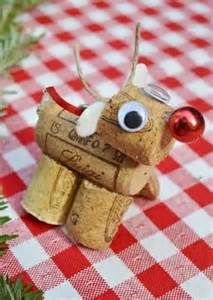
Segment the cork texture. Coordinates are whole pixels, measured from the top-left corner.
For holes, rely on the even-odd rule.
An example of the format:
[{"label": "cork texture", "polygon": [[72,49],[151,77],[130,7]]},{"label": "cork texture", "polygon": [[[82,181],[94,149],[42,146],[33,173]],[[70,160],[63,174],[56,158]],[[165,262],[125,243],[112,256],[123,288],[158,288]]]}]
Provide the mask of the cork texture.
[{"label": "cork texture", "polygon": [[140,196],[150,200],[152,200],[156,199],[159,195],[160,191],[160,187],[159,182],[157,176],[154,171],[155,170],[152,170],[151,175],[148,180],[144,187],[137,195],[138,196]]},{"label": "cork texture", "polygon": [[131,203],[133,198],[127,196],[123,196],[119,194],[110,192],[104,188],[99,187],[92,183],[83,179],[76,194],[75,199],[70,212],[68,216],[66,226],[69,237],[79,243],[89,248],[98,249],[107,248],[111,242],[117,230],[123,215]]},{"label": "cork texture", "polygon": [[[97,131],[105,141],[111,144],[111,146],[119,150],[136,161],[145,165],[155,165],[160,161],[168,154],[174,143],[174,141],[166,125],[168,116],[173,110],[171,107],[144,94],[142,90],[137,88],[132,85],[128,85],[109,101],[106,106],[98,123]],[[119,109],[122,104],[131,100],[135,100],[141,102],[147,108],[149,115],[148,121],[144,128],[137,132],[127,132],[120,128],[117,121],[117,114]]]},{"label": "cork texture", "polygon": [[37,124],[36,133],[37,141],[41,148],[45,154],[69,168],[78,172],[95,183],[99,184],[112,191],[118,192],[125,195],[133,195],[140,191],[145,184],[147,177],[149,174],[149,168],[146,166],[140,165],[118,150],[115,149],[107,143],[96,133],[91,136],[86,138],[82,138],[78,136],[75,129],[77,116],[63,110],[56,104],[52,101],[44,104],[39,108],[39,120]]},{"label": "cork texture", "polygon": [[52,224],[64,224],[66,220],[72,201],[73,196],[77,187],[77,176],[71,171],[44,155],[42,155],[38,165],[37,169],[27,190],[22,203],[23,208],[29,213],[38,219],[47,223]]}]

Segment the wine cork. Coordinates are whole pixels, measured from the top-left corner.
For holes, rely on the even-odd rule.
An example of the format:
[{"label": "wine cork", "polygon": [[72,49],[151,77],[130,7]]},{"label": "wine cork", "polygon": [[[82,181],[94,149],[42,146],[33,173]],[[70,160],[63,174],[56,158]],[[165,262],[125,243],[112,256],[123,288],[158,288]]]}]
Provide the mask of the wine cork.
[{"label": "wine cork", "polygon": [[151,173],[151,175],[146,184],[143,188],[136,196],[140,196],[150,200],[152,200],[156,199],[159,195],[160,189],[159,182],[157,176],[153,170]]},{"label": "wine cork", "polygon": [[38,165],[37,169],[27,190],[22,203],[22,207],[29,213],[38,219],[47,223],[56,225],[65,223],[72,201],[75,191],[77,187],[77,177],[74,172],[57,163],[53,160],[44,155],[42,155]]},{"label": "wine cork", "polygon": [[76,194],[75,199],[67,219],[66,226],[69,238],[89,248],[96,249],[100,249],[108,247],[117,231],[123,215],[131,203],[132,201],[132,197],[111,192],[104,188],[96,186],[96,185],[84,179],[81,183]]},{"label": "wine cork", "polygon": [[91,136],[86,138],[82,138],[77,135],[75,127],[78,116],[61,109],[59,106],[52,101],[50,101],[43,104],[39,109],[39,118],[36,130],[37,142],[45,154],[66,166],[80,173],[93,182],[97,183],[112,191],[118,192],[125,195],[134,195],[142,189],[146,182],[149,176],[149,167],[136,163],[121,152],[113,148],[108,144],[96,133]]},{"label": "wine cork", "polygon": [[[109,143],[114,147],[133,159],[133,160],[146,165],[155,165],[167,155],[174,143],[174,141],[167,127],[167,121],[168,115],[174,110],[166,104],[156,100],[145,94],[142,89],[138,89],[132,85],[128,85],[122,90],[107,103],[101,117],[98,122],[97,131],[105,141]],[[120,128],[117,121],[118,110],[123,103],[130,101],[131,100],[141,102],[146,108],[149,114],[147,123],[144,128],[137,132],[127,132]]]}]

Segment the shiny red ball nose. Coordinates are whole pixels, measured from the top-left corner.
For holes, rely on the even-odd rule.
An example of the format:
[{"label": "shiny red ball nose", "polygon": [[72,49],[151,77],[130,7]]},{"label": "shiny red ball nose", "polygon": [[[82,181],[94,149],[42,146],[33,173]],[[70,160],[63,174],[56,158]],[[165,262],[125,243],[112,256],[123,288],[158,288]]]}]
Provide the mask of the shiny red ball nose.
[{"label": "shiny red ball nose", "polygon": [[202,115],[199,111],[192,107],[187,106],[178,109],[173,112],[170,116],[168,125],[171,133],[174,138],[181,142],[188,143],[194,142],[200,138],[205,128],[205,123],[204,119]]}]

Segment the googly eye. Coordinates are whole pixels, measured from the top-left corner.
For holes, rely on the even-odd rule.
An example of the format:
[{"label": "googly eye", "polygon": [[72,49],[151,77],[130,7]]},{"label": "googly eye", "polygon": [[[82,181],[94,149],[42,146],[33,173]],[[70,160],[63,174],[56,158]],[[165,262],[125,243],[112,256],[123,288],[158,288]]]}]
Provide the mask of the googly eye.
[{"label": "googly eye", "polygon": [[148,113],[144,105],[136,101],[129,101],[121,106],[118,112],[118,122],[121,128],[128,132],[136,132],[140,130],[144,127],[148,120]]}]

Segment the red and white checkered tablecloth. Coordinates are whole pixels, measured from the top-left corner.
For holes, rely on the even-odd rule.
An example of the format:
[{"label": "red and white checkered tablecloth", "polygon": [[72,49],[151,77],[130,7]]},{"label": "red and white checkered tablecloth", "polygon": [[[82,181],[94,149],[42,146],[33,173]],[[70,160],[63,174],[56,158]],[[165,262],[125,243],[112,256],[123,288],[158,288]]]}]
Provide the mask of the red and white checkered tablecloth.
[{"label": "red and white checkered tablecloth", "polygon": [[[9,251],[0,259],[0,271],[14,278],[21,274],[26,282],[32,281],[35,286],[44,291],[45,300],[82,299],[194,299],[213,299],[211,280],[213,276],[211,247],[212,243],[212,229],[211,216],[213,212],[211,189],[213,185],[210,166],[213,161],[210,140],[212,129],[210,122],[212,117],[211,109],[213,78],[210,68],[212,56],[210,45],[212,34],[210,29],[211,1],[205,0],[195,1],[167,0],[96,1],[80,0],[55,0],[40,6],[24,16],[25,28],[45,28],[46,34],[35,51],[23,61],[22,66],[11,71],[12,80],[1,79],[0,86],[18,92],[7,97],[9,107],[7,116],[1,120],[1,130],[4,134],[4,138],[1,142],[0,176],[9,205],[7,212],[13,220],[3,227],[3,232],[18,232],[19,237],[9,243]],[[125,79],[130,65],[134,36],[134,28],[137,21],[142,23],[142,41],[140,47],[140,61],[147,64],[154,82],[166,88],[172,96],[173,106],[191,105],[197,108],[204,114],[207,126],[205,133],[199,142],[188,145],[177,143],[170,156],[157,166],[161,187],[160,197],[155,201],[136,200],[127,213],[116,237],[108,250],[94,251],[75,245],[66,238],[64,228],[51,226],[38,221],[23,211],[20,202],[34,171],[41,153],[34,139],[34,127],[37,119],[36,110],[40,100],[42,90],[45,86],[54,85],[60,94],[72,100],[74,104],[93,101],[83,89],[75,70],[72,47],[75,42],[80,42],[82,50],[83,67],[92,85],[104,94],[116,91]]]}]

